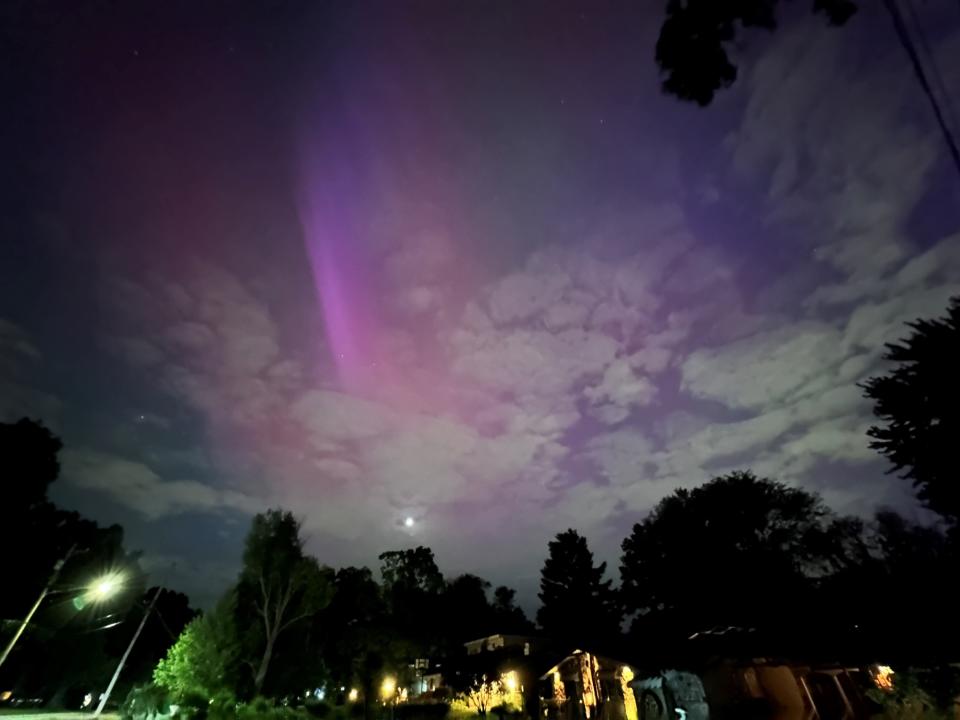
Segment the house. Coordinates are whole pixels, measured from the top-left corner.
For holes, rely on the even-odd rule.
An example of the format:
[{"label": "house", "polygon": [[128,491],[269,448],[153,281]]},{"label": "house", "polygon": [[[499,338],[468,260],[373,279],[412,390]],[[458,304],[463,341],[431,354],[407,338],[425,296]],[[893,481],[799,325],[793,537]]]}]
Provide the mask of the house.
[{"label": "house", "polygon": [[544,673],[540,675],[539,693],[540,715],[551,720],[638,720],[637,696],[631,684],[635,677],[634,668],[626,662],[576,649],[555,663]]},{"label": "house", "polygon": [[530,656],[535,647],[541,647],[543,643],[541,639],[529,636],[502,634],[497,634],[480,638],[464,643],[468,655],[477,655],[484,652],[495,652],[499,651],[508,652],[519,650],[525,656]]}]

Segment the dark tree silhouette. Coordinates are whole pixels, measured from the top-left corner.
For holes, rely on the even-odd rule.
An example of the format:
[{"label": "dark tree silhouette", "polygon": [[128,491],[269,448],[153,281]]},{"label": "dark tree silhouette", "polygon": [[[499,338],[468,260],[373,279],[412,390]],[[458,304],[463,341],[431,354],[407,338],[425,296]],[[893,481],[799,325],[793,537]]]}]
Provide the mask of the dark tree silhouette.
[{"label": "dark tree silhouette", "polygon": [[359,688],[369,711],[374,707],[368,701],[376,698],[376,683],[383,667],[391,661],[395,648],[388,631],[387,612],[379,587],[368,568],[346,567],[336,571],[334,598],[321,615],[324,660],[334,684]]},{"label": "dark tree silhouette", "polygon": [[12,424],[0,423],[0,447],[3,451],[4,477],[2,511],[4,515],[21,512],[46,501],[47,488],[58,478],[60,468],[58,458],[62,443],[43,424],[23,418]]},{"label": "dark tree silhouette", "polygon": [[753,628],[778,626],[795,610],[809,605],[813,589],[812,578],[825,576],[861,556],[859,522],[835,519],[817,495],[744,472],[734,472],[692,490],[680,489],[663,499],[624,541],[621,565],[622,597],[628,613],[638,613],[637,623],[668,635],[672,633],[683,636],[719,627]]},{"label": "dark tree silhouette", "polygon": [[960,467],[956,459],[956,443],[960,433],[960,299],[953,297],[945,317],[932,320],[918,320],[909,324],[914,333],[897,343],[888,344],[885,359],[897,365],[886,374],[869,379],[863,386],[865,396],[874,402],[874,414],[884,423],[870,428],[871,446],[886,456],[893,466],[893,471],[912,481],[920,500],[955,527],[960,521]]},{"label": "dark tree silhouette", "polygon": [[420,546],[413,549],[385,552],[380,555],[383,596],[389,612],[391,626],[397,637],[409,646],[409,654],[413,657],[425,657],[436,651],[443,643],[442,630],[436,620],[441,613],[444,579],[436,564],[432,550],[426,547]]},{"label": "dark tree silhouette", "polygon": [[534,625],[526,616],[523,610],[515,604],[516,591],[506,586],[499,586],[495,589],[492,607],[495,624],[499,632],[510,634],[528,634],[534,631]]},{"label": "dark tree silhouette", "polygon": [[448,582],[442,596],[442,621],[445,628],[444,635],[452,650],[456,650],[466,641],[500,632],[495,625],[493,609],[489,603],[488,592],[491,583],[473,574],[463,574]]},{"label": "dark tree silhouette", "polygon": [[0,505],[0,548],[23,548],[22,552],[7,552],[4,557],[4,574],[9,580],[0,596],[0,619],[14,621],[21,619],[47,581],[55,564],[72,551],[71,557],[60,573],[61,584],[83,584],[106,569],[129,567],[132,577],[138,574],[131,564],[136,560],[123,549],[123,529],[116,525],[104,528],[74,512],[59,509],[47,499],[47,492],[60,473],[58,454],[62,446],[61,441],[40,423],[24,418],[13,424],[0,423],[0,455],[3,483]]},{"label": "dark tree silhouette", "polygon": [[556,638],[577,642],[588,640],[595,646],[596,642],[610,639],[619,634],[620,614],[615,592],[611,587],[611,580],[605,580],[606,562],[594,565],[594,559],[585,538],[571,528],[549,542],[549,553],[541,572],[539,599],[542,603],[537,613],[537,622],[545,633]]},{"label": "dark tree silhouette", "polygon": [[443,578],[436,564],[432,550],[426,547],[420,546],[413,549],[384,552],[379,556],[384,587],[388,594],[396,589],[415,590],[431,593],[440,591],[443,587]]},{"label": "dark tree silhouette", "polygon": [[[709,105],[717,91],[733,84],[737,77],[737,68],[730,59],[727,49],[735,40],[738,32],[743,28],[757,27],[772,31],[776,26],[776,11],[779,0],[668,0],[667,15],[656,45],[656,61],[663,75],[662,86],[665,92],[684,100],[695,102],[702,106]],[[848,0],[813,0],[813,12],[824,13],[831,25],[842,25],[856,12],[856,4]]]},{"label": "dark tree silhouette", "polygon": [[253,688],[256,695],[261,692],[281,636],[293,626],[314,616],[328,604],[333,592],[332,572],[319,566],[316,559],[304,554],[299,522],[288,511],[270,510],[254,517],[246,542],[240,579],[237,587],[238,603],[238,628],[243,628],[246,649],[252,659],[248,662],[253,672]]}]

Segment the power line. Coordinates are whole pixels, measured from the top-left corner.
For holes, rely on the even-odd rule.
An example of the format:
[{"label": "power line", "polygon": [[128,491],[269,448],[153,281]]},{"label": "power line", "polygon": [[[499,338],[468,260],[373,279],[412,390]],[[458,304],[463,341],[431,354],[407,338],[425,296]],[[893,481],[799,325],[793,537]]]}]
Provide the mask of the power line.
[{"label": "power line", "polygon": [[898,6],[894,0],[885,0],[884,4],[891,16],[899,41],[907,53],[918,81],[931,104],[934,114],[958,173],[960,173],[960,150],[947,124],[936,96],[932,89],[920,58]]},{"label": "power line", "polygon": [[914,0],[902,0],[906,7],[909,18],[913,25],[921,54],[924,55],[933,81],[933,89],[938,92],[944,107],[944,113],[950,127],[954,129],[958,129],[958,116],[948,88],[943,78],[936,56],[927,40],[925,29],[915,6]]}]

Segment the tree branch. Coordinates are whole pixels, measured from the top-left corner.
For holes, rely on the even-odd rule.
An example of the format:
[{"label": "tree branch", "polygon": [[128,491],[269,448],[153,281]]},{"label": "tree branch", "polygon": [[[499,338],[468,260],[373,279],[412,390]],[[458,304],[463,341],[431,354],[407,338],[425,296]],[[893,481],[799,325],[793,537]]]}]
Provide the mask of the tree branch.
[{"label": "tree branch", "polygon": [[292,618],[283,624],[277,632],[278,634],[300,620],[309,617],[312,613],[306,612]]}]

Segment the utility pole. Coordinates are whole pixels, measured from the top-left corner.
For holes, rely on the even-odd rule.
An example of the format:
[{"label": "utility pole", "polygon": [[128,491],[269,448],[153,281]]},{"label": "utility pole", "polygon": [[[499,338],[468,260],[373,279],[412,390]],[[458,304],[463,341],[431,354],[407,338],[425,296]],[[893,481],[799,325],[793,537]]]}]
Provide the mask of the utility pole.
[{"label": "utility pole", "polygon": [[37,599],[4,649],[0,658],[0,666],[2,666],[7,659],[16,643],[24,632],[27,626],[47,595],[49,594],[53,586],[57,580],[63,567],[73,554],[76,548],[75,543],[69,549],[63,557],[55,563],[53,570],[45,586]]},{"label": "utility pole", "polygon": [[158,586],[142,618],[140,623],[129,644],[120,660],[107,688],[103,694],[95,711],[92,717],[98,717],[102,712],[118,679],[121,672],[132,650],[144,627],[148,618],[154,607],[163,588]]}]

